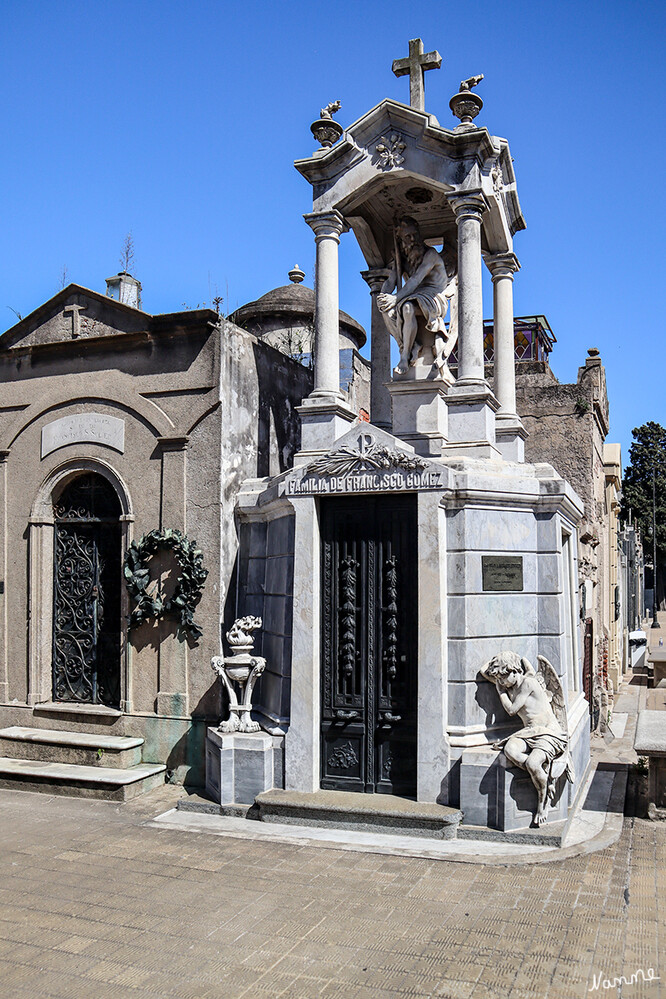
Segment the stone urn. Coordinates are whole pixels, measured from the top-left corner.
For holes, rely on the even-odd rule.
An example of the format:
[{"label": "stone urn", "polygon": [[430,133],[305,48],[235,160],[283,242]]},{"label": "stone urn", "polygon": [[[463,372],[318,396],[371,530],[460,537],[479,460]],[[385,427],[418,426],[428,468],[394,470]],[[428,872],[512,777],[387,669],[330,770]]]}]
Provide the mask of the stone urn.
[{"label": "stone urn", "polygon": [[258,617],[247,616],[236,620],[226,636],[230,651],[229,657],[212,657],[211,667],[224,683],[229,699],[229,719],[220,723],[219,731],[223,733],[241,732],[246,733],[260,731],[260,725],[251,718],[252,706],[251,702],[253,690],[257,679],[264,671],[266,664],[265,658],[254,655],[253,650],[254,643],[253,632],[262,626],[262,620]]},{"label": "stone urn", "polygon": [[476,94],[468,90],[462,90],[451,98],[449,105],[454,116],[460,119],[461,125],[474,127],[473,120],[479,113],[483,106],[483,100]]},{"label": "stone urn", "polygon": [[333,145],[340,137],[343,133],[343,127],[335,120],[331,117],[341,108],[341,101],[336,101],[328,104],[325,108],[321,109],[320,118],[313,122],[310,128],[315,139],[319,142],[322,147],[327,148]]},{"label": "stone urn", "polygon": [[332,146],[339,139],[343,132],[343,127],[336,121],[332,119],[327,120],[323,119],[317,119],[310,127],[314,137],[321,146],[325,148]]}]

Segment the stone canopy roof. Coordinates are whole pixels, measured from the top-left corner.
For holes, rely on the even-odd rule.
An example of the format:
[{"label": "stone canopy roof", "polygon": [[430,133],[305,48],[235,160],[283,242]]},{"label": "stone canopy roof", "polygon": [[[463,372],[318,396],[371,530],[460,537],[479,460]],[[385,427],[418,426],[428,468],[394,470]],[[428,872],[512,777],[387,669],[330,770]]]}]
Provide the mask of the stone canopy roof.
[{"label": "stone canopy roof", "polygon": [[[256,300],[248,303],[236,310],[231,318],[233,322],[257,336],[268,328],[270,317],[280,317],[286,324],[301,325],[311,324],[314,318],[315,298],[314,290],[300,283],[293,282],[271,290]],[[367,338],[364,328],[354,319],[340,309],[339,318],[341,331],[360,348],[365,344]]]}]

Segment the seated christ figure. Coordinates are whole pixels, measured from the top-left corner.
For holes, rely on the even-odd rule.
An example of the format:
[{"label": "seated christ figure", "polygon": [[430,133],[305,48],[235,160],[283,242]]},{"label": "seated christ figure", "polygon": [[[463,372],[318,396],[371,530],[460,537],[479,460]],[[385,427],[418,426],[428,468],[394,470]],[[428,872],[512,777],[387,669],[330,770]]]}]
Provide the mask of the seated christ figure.
[{"label": "seated christ figure", "polygon": [[[436,365],[438,376],[450,384],[453,380],[448,367],[447,360],[457,340],[457,268],[452,254],[447,254],[446,262],[438,251],[424,242],[415,219],[405,215],[396,226],[396,253],[389,265],[389,275],[376,301],[389,331],[396,340],[400,350],[400,359],[394,373],[403,376],[420,356]],[[419,317],[432,337],[425,337],[423,343],[419,334]],[[451,302],[451,318],[447,329],[445,318]]]}]

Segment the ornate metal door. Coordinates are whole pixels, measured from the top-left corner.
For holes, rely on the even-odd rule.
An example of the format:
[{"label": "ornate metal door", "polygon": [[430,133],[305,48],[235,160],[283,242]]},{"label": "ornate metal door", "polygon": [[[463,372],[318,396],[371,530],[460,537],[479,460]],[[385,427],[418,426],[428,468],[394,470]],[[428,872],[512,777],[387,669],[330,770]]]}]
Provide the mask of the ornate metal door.
[{"label": "ornate metal door", "polygon": [[119,501],[110,484],[101,476],[85,474],[76,478],[67,486],[54,506],[55,527],[53,629],[53,700],[102,704],[118,708],[120,700],[120,548]]},{"label": "ornate metal door", "polygon": [[370,496],[321,500],[322,574],[322,683],[321,786],[325,788],[416,796],[417,650],[416,495],[397,497]]}]

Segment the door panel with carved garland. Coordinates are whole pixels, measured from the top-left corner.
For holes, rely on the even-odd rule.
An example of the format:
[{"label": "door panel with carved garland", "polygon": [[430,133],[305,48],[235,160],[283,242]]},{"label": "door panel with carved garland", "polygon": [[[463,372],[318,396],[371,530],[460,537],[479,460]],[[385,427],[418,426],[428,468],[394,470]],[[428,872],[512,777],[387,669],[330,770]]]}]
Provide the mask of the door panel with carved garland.
[{"label": "door panel with carved garland", "polygon": [[416,792],[417,651],[416,495],[406,493],[396,497],[387,496],[323,499],[320,505],[322,557],[322,689],[321,784],[323,788],[414,796]]}]

